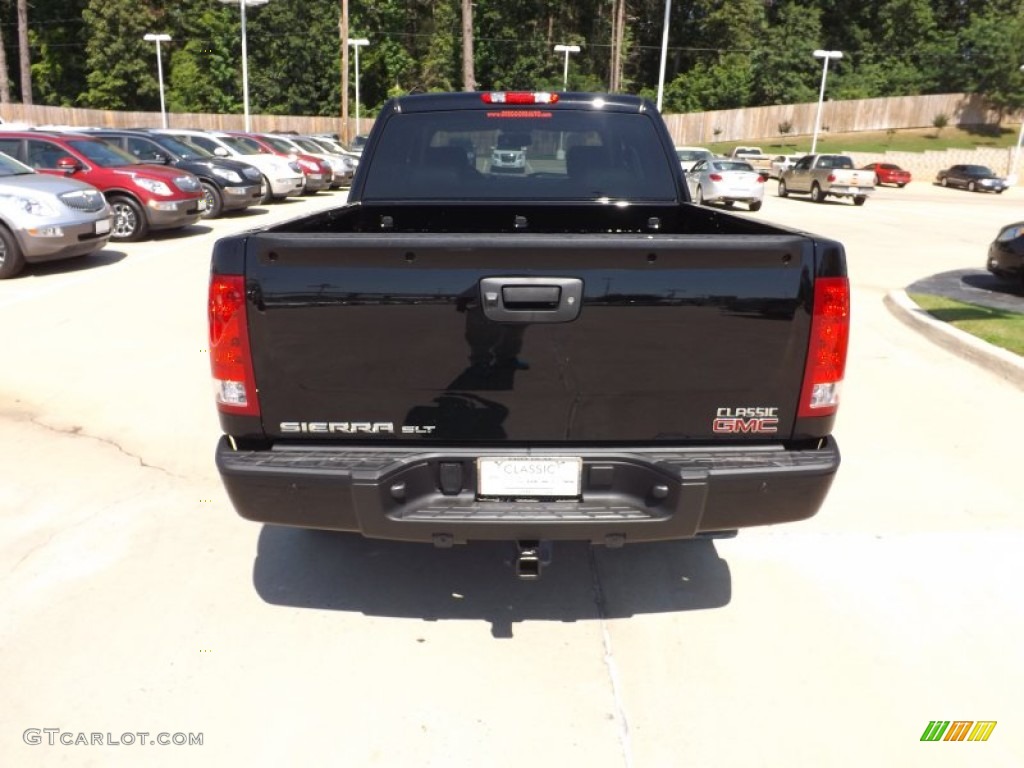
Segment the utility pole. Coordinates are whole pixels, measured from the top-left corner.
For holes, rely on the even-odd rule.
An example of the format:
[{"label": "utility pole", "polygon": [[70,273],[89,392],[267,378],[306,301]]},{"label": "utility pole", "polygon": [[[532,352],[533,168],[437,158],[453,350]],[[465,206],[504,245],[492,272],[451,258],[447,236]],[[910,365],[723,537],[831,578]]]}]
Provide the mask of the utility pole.
[{"label": "utility pole", "polygon": [[474,66],[474,46],[473,31],[472,0],[462,0],[462,27],[463,49],[463,91],[476,91],[476,84]]},{"label": "utility pole", "polygon": [[27,0],[18,0],[17,7],[18,36],[19,40],[19,61],[21,80],[22,104],[27,105],[33,105],[31,70],[30,65],[30,49],[28,35],[28,17]]},{"label": "utility pole", "polygon": [[341,10],[339,22],[339,32],[341,52],[341,117],[342,125],[340,133],[341,140],[347,145],[350,138],[348,122],[348,69],[349,65],[348,42],[348,0],[341,0]]}]

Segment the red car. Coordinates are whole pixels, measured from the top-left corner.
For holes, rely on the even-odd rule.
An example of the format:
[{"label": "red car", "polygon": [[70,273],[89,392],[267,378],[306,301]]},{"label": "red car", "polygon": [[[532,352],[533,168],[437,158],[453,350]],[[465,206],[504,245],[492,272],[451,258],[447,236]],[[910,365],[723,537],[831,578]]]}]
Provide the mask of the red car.
[{"label": "red car", "polygon": [[875,185],[892,184],[902,188],[911,181],[912,177],[910,172],[890,163],[872,163],[863,167],[863,170],[873,171],[875,175]]},{"label": "red car", "polygon": [[313,194],[321,190],[328,189],[333,182],[333,169],[327,161],[318,157],[297,151],[290,143],[272,135],[232,131],[228,134],[242,137],[256,143],[265,151],[296,161],[305,177],[303,194]]},{"label": "red car", "polygon": [[94,136],[44,131],[5,131],[0,134],[0,150],[43,173],[74,178],[92,185],[103,192],[114,214],[111,241],[128,242],[140,240],[152,231],[177,229],[196,224],[204,213],[206,202],[200,181],[194,174],[169,166],[140,163],[137,158]]}]

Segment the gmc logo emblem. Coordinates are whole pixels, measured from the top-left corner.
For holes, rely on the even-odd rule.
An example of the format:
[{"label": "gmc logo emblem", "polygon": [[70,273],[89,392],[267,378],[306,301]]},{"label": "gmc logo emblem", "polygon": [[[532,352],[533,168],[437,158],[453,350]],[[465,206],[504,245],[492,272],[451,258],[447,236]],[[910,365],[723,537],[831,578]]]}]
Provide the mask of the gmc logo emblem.
[{"label": "gmc logo emblem", "polygon": [[720,417],[715,419],[713,423],[713,432],[721,434],[740,434],[744,433],[755,434],[769,434],[778,432],[778,419],[773,417],[765,418],[746,418],[730,417],[724,418]]}]

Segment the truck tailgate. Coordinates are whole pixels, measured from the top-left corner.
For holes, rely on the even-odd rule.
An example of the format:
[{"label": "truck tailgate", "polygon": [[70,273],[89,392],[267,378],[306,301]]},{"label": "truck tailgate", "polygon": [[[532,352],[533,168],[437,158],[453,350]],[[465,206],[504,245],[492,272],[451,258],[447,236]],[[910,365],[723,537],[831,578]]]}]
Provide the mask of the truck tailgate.
[{"label": "truck tailgate", "polygon": [[350,234],[345,237],[266,232],[248,237],[245,269],[255,376],[265,434],[274,437],[335,440],[346,435],[415,442],[506,443],[582,442],[619,444],[685,440],[781,440],[792,432],[808,344],[815,264],[814,241],[804,235],[610,235]]}]

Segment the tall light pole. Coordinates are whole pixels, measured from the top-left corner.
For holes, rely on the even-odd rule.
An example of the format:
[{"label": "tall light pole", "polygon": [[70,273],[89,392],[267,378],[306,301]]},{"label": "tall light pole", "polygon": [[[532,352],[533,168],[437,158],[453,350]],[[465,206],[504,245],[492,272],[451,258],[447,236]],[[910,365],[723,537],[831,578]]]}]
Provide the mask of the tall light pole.
[{"label": "tall light pole", "polygon": [[813,52],[814,57],[823,59],[823,72],[814,128],[813,136],[810,154],[815,154],[816,148],[816,144],[820,125],[823,102],[828,66],[828,62],[832,59],[841,59],[844,54],[840,51],[828,51],[819,49]]},{"label": "tall light pole", "polygon": [[166,34],[162,34],[146,33],[143,40],[156,43],[156,49],[160,102],[162,121],[162,127],[166,129],[168,127],[167,116],[164,97],[164,86],[162,70],[162,64],[160,43],[169,41],[173,38]]},{"label": "tall light pole", "polygon": [[251,126],[249,108],[249,101],[247,55],[246,12],[246,6],[266,4],[270,0],[220,0],[221,3],[228,4],[238,3],[240,7],[241,23],[242,63],[244,118],[245,131],[251,131]]},{"label": "tall light pole", "polygon": [[360,131],[360,107],[359,84],[359,51],[360,47],[369,45],[369,40],[365,38],[348,39],[348,45],[354,47],[355,69],[355,102],[356,124],[356,136]]},{"label": "tall light pole", "polygon": [[569,57],[570,53],[578,53],[581,49],[579,45],[572,45],[558,44],[554,46],[554,52],[563,52],[565,55],[564,62],[563,87],[563,91],[567,91],[567,84]]},{"label": "tall light pole", "polygon": [[663,28],[663,34],[657,100],[657,108],[660,113],[662,109],[664,84],[667,56],[668,41],[671,6],[671,0],[666,0],[665,12]]},{"label": "tall light pole", "polygon": [[[1022,121],[1020,130],[1014,152],[1009,176],[1008,183],[1016,185],[1018,178],[1018,171],[1021,148],[1024,141],[1024,113],[1022,113]],[[1018,69],[1024,74],[1024,64]]]}]

